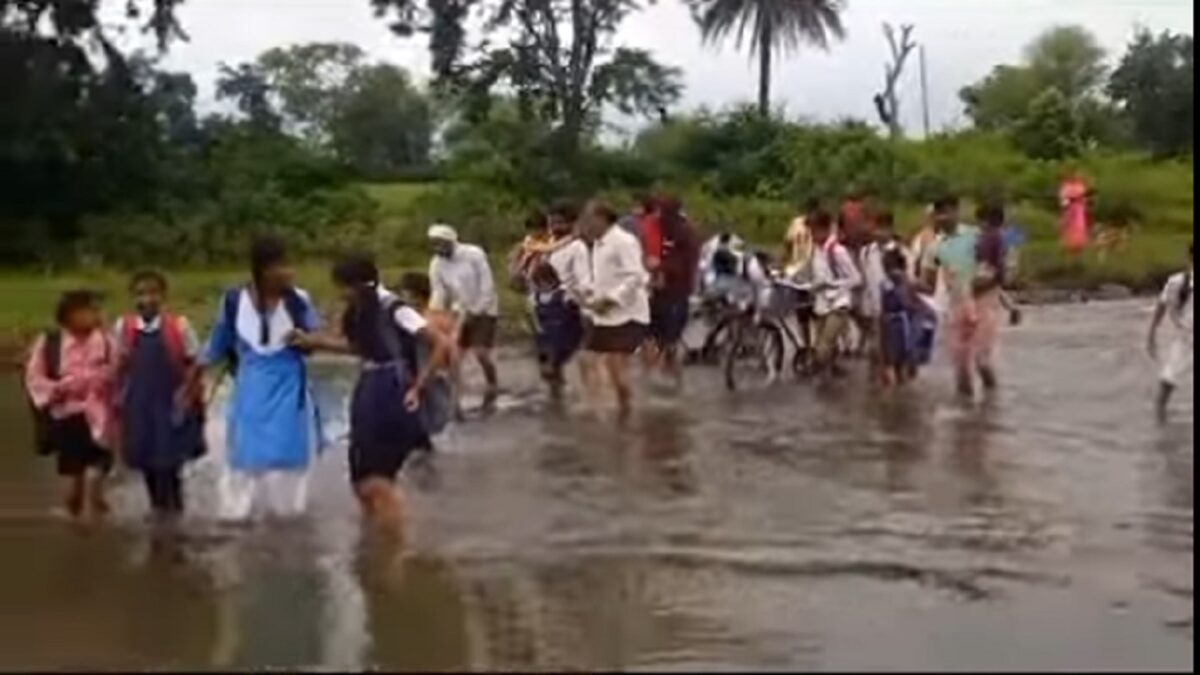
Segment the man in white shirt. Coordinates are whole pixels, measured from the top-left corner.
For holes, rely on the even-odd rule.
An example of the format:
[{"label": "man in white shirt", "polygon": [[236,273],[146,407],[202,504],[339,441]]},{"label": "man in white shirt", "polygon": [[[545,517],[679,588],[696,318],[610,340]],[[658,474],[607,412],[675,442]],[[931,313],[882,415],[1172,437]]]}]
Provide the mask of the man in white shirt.
[{"label": "man in white shirt", "polygon": [[617,226],[617,215],[604,204],[593,201],[586,206],[582,219],[583,233],[592,243],[590,259],[591,283],[584,306],[590,316],[592,327],[585,348],[602,362],[616,392],[621,416],[627,416],[632,406],[632,391],[628,377],[629,358],[642,345],[650,322],[649,275],[644,266],[641,246],[637,238]]},{"label": "man in white shirt", "polygon": [[1162,322],[1168,315],[1178,331],[1165,360],[1161,364],[1159,392],[1156,401],[1156,409],[1160,419],[1165,419],[1170,399],[1180,382],[1193,367],[1194,359],[1194,244],[1189,246],[1189,270],[1171,276],[1165,286],[1157,303],[1148,338],[1148,349],[1152,359],[1159,360],[1157,333]]},{"label": "man in white shirt", "polygon": [[[431,296],[430,306],[432,310],[448,312],[454,315],[456,340],[462,353],[472,355],[480,365],[487,383],[484,401],[484,409],[493,406],[498,390],[498,376],[491,354],[495,344],[499,305],[493,274],[487,255],[481,247],[459,242],[456,230],[449,225],[436,224],[429,228],[428,237],[434,254],[430,264]],[[461,379],[461,373],[456,371],[456,379]]]},{"label": "man in white shirt", "polygon": [[833,218],[827,211],[819,210],[811,216],[809,224],[814,244],[812,261],[813,285],[815,296],[814,313],[817,319],[818,327],[814,353],[818,370],[826,377],[832,372],[838,347],[849,328],[855,290],[862,286],[862,277],[852,256],[847,250],[833,235]]}]

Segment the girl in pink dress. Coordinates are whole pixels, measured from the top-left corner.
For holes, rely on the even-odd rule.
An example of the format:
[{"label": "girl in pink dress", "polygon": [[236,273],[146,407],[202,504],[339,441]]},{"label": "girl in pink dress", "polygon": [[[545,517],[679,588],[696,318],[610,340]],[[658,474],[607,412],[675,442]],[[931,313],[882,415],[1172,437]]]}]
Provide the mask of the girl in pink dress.
[{"label": "girl in pink dress", "polygon": [[1060,241],[1064,252],[1073,255],[1081,253],[1088,243],[1088,221],[1087,206],[1088,188],[1082,176],[1072,172],[1060,186],[1059,195],[1061,209],[1060,230]]}]

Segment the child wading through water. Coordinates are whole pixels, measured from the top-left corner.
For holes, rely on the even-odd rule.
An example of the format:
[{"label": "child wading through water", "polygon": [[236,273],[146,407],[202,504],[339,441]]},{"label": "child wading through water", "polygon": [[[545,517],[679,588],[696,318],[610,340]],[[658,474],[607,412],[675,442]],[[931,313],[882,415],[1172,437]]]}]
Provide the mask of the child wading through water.
[{"label": "child wading through water", "polygon": [[[431,288],[430,278],[425,274],[418,272],[408,272],[401,277],[398,290],[403,301],[422,315],[427,324],[427,330],[442,337],[446,348],[443,356],[432,364],[437,369],[426,389],[426,395],[422,401],[421,414],[432,440],[446,428],[455,412],[456,398],[454,377],[461,356],[454,340],[455,326],[453,319],[448,313],[430,308]],[[432,360],[432,355],[418,350],[420,364]],[[426,349],[429,341],[421,341],[418,346]],[[434,449],[431,443],[429,450]]]},{"label": "child wading through water", "polygon": [[[1156,411],[1161,420],[1166,418],[1170,399],[1182,380],[1193,367],[1194,351],[1194,241],[1189,247],[1189,266],[1187,271],[1178,273],[1170,277],[1159,298],[1150,327],[1148,342],[1148,351],[1152,358],[1161,363],[1158,392],[1156,398]],[[1164,361],[1160,361],[1157,336],[1160,325],[1168,315],[1177,329],[1177,334]]]},{"label": "child wading through water", "polygon": [[629,380],[629,360],[641,345],[650,321],[648,288],[649,276],[643,264],[641,245],[635,237],[616,225],[617,218],[614,212],[602,203],[592,201],[585,208],[582,221],[583,234],[591,241],[591,283],[585,305],[592,324],[586,348],[591,358],[601,363],[616,392],[620,416],[625,419],[632,410],[632,390]]},{"label": "child wading through water", "polygon": [[553,265],[544,262],[534,270],[531,278],[532,290],[530,301],[535,330],[539,365],[542,378],[548,384],[553,400],[561,400],[565,382],[564,367],[579,349],[583,338],[583,324],[580,310],[567,291]]},{"label": "child wading through water", "polygon": [[227,408],[226,445],[226,467],[218,482],[220,518],[229,521],[245,521],[258,514],[288,517],[300,516],[306,509],[309,470],[322,443],[315,400],[310,391],[304,352],[289,344],[287,338],[294,330],[315,331],[320,321],[306,293],[294,286],[292,270],[283,243],[271,237],[255,240],[250,253],[251,283],[225,291],[215,324],[201,358],[202,365],[229,364],[234,384]]},{"label": "child wading through water", "polygon": [[1015,326],[1020,324],[1023,318],[1022,313],[1011,296],[1004,290],[1014,266],[1014,252],[1011,232],[1007,227],[1005,211],[996,204],[983,204],[977,210],[977,218],[982,228],[976,253],[977,262],[980,266],[980,274],[991,275],[994,282],[999,307],[1008,312],[1009,324]]},{"label": "child wading through water", "polygon": [[856,297],[855,317],[860,336],[860,349],[867,357],[869,368],[869,380],[875,382],[882,379],[882,348],[881,339],[882,291],[887,278],[883,259],[887,252],[897,247],[894,237],[894,218],[891,212],[884,211],[876,217],[874,226],[864,231],[864,241],[858,252],[859,267],[864,281]]},{"label": "child wading through water", "polygon": [[816,367],[822,378],[827,378],[835,371],[838,348],[850,325],[854,291],[862,285],[862,278],[850,253],[837,240],[833,233],[833,219],[827,211],[819,210],[812,216],[810,224],[814,245],[813,264],[813,287],[815,295],[814,313],[818,324],[815,348]]},{"label": "child wading through water", "polygon": [[181,514],[185,506],[180,472],[185,464],[203,454],[205,449],[203,387],[197,371],[198,341],[188,319],[163,310],[168,287],[165,276],[147,270],[133,276],[130,286],[136,311],[119,319],[114,330],[119,348],[118,382],[119,386],[118,408],[121,414],[123,459],[128,466],[142,473],[152,510],[157,517],[172,517]]},{"label": "child wading through water", "polygon": [[881,286],[881,350],[882,378],[885,386],[891,387],[915,378],[920,367],[928,363],[932,351],[933,337],[937,319],[935,311],[920,298],[908,274],[908,263],[902,251],[894,247],[884,254],[882,263],[886,277]]},{"label": "child wading through water", "polygon": [[113,406],[115,361],[113,345],[103,329],[98,295],[89,291],[70,291],[60,297],[55,314],[58,327],[42,335],[35,343],[25,369],[25,385],[36,413],[39,454],[55,454],[58,474],[65,480],[64,505],[69,516],[89,521],[108,512],[103,483],[113,464],[116,422]]},{"label": "child wading through water", "polygon": [[[428,431],[419,413],[424,391],[448,352],[447,341],[437,332],[431,331],[420,313],[381,287],[375,264],[366,256],[353,256],[335,265],[332,276],[347,307],[342,319],[341,336],[318,335],[297,331],[290,336],[291,344],[307,349],[319,349],[354,354],[361,360],[362,368],[351,399],[349,460],[351,482],[365,514],[373,521],[395,534],[401,534],[403,525],[403,504],[394,484],[396,476],[413,450],[429,447]],[[418,367],[418,340],[428,340],[432,354],[423,367]]]}]

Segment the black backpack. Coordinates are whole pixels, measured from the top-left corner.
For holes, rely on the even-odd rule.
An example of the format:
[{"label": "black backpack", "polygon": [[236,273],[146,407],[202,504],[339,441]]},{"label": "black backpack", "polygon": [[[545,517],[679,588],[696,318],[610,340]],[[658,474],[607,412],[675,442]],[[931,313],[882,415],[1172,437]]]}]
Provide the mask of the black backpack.
[{"label": "black backpack", "polygon": [[[33,433],[34,447],[37,454],[42,456],[54,454],[55,450],[52,437],[52,419],[47,408],[38,408],[27,390],[26,394],[31,413],[33,424]],[[62,332],[56,328],[45,332],[43,337],[42,354],[46,377],[54,381],[61,379],[61,358]]]}]

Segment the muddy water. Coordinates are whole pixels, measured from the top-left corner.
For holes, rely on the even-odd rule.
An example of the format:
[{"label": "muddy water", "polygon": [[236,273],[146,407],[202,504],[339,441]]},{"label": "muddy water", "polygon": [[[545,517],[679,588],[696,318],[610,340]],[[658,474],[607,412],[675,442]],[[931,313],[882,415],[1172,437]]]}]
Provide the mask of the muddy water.
[{"label": "muddy water", "polygon": [[[154,540],[140,521],[145,509],[137,483],[125,478],[114,492],[115,523],[96,531],[80,533],[47,515],[53,500],[49,473],[27,451],[25,415],[12,378],[5,381],[0,418],[7,430],[0,477],[0,668],[252,668],[523,669],[1186,668],[1193,667],[1193,411],[1190,385],[1172,423],[1159,427],[1148,414],[1153,374],[1140,352],[1144,304],[1037,309],[1026,326],[1005,336],[1003,393],[992,404],[963,409],[948,398],[945,367],[933,368],[906,398],[879,396],[854,385],[821,395],[795,384],[729,398],[710,373],[692,373],[686,398],[647,396],[641,415],[622,431],[597,418],[517,407],[456,430],[432,465],[406,476],[413,532],[402,554],[361,535],[340,452],[330,452],[318,467],[312,516],[308,520],[241,531],[221,530],[207,520],[215,458],[193,467],[187,484],[197,513],[176,540]],[[324,373],[325,396],[334,397],[347,386],[344,371]]]}]

